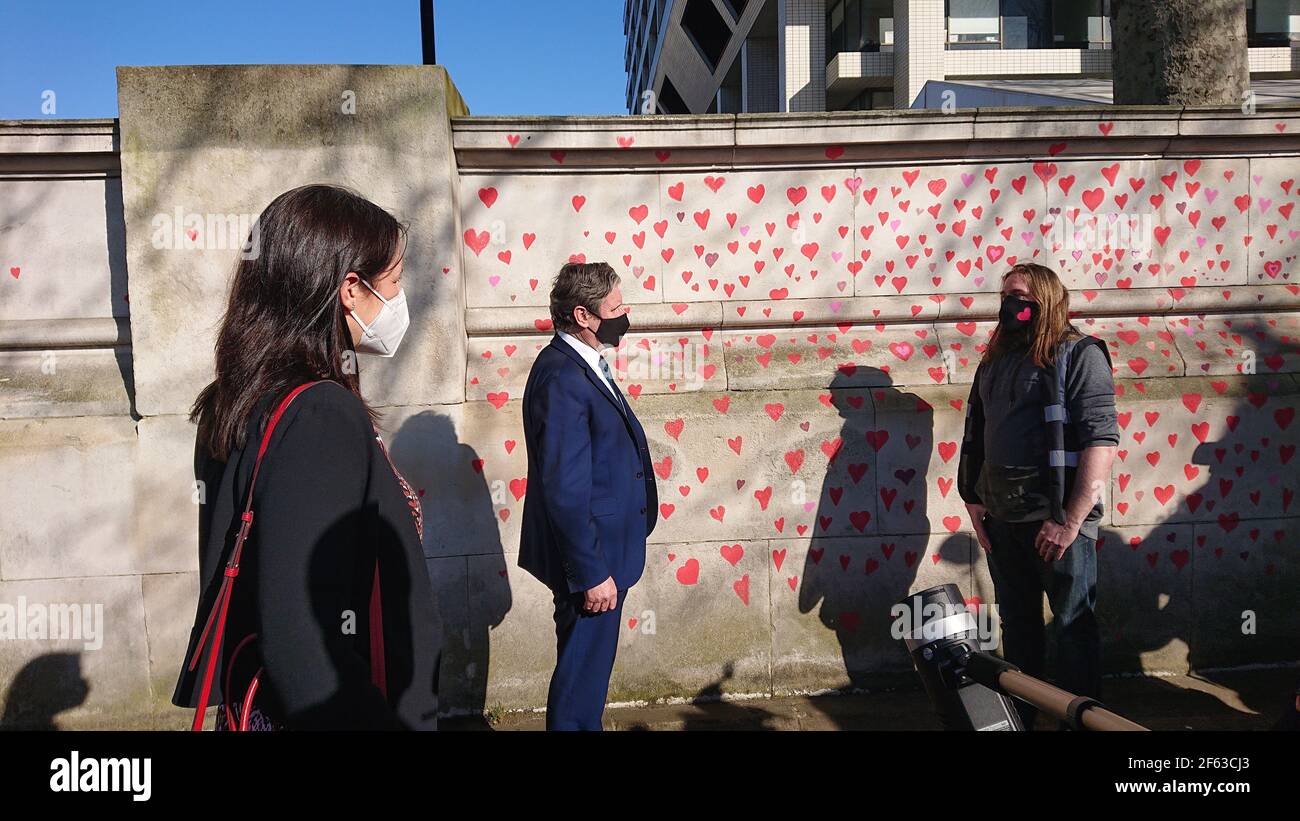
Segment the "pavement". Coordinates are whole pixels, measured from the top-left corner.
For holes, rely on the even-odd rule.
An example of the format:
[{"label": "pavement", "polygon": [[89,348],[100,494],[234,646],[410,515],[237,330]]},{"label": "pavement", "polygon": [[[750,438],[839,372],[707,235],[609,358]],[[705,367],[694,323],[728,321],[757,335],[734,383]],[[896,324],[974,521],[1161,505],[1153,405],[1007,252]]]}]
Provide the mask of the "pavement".
[{"label": "pavement", "polygon": [[[739,730],[811,731],[828,730],[941,730],[939,723],[918,681],[917,685],[877,691],[809,696],[762,697],[698,700],[694,703],[615,705],[605,711],[605,728],[624,731]],[[1289,705],[1300,677],[1300,666],[1232,670],[1163,677],[1143,676],[1104,679],[1102,699],[1106,707],[1152,730],[1269,730]],[[0,730],[188,730],[193,713],[172,708],[163,715],[48,716],[34,723],[0,716]],[[441,717],[438,729],[457,731],[543,731],[545,726],[544,712],[489,710],[489,716]],[[1054,729],[1053,720],[1042,717],[1038,729]]]},{"label": "pavement", "polygon": [[[912,689],[810,696],[764,697],[694,703],[611,706],[605,711],[605,729],[669,731],[692,730],[765,730],[788,731],[846,730],[941,730],[927,696],[919,687]],[[1295,667],[1237,670],[1162,677],[1107,678],[1103,684],[1104,706],[1152,730],[1269,730],[1287,707],[1300,675]],[[440,720],[440,730],[542,731],[546,725],[543,712],[521,711],[495,714],[490,721],[471,716]],[[1039,722],[1038,729],[1049,729],[1048,719]]]}]

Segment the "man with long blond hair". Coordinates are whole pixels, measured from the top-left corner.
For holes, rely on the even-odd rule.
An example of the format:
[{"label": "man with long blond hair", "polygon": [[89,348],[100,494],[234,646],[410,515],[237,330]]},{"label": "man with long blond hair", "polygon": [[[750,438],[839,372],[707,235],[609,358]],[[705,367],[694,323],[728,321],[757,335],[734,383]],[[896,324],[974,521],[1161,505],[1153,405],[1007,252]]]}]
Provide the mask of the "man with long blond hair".
[{"label": "man with long blond hair", "polygon": [[[1104,342],[1080,332],[1069,322],[1069,294],[1053,270],[1035,263],[1019,263],[1002,276],[1000,319],[976,372],[967,406],[966,430],[961,451],[958,486],[980,543],[987,554],[1002,626],[1004,656],[1027,674],[1042,678],[1046,668],[1042,597],[1045,592],[1053,613],[1057,645],[1056,683],[1077,695],[1100,697],[1100,634],[1095,616],[1097,567],[1096,544],[1098,523],[1102,515],[1101,490],[1106,486],[1119,440],[1111,362]],[[1037,712],[1026,704],[1016,704],[1027,729],[1031,729]]]}]

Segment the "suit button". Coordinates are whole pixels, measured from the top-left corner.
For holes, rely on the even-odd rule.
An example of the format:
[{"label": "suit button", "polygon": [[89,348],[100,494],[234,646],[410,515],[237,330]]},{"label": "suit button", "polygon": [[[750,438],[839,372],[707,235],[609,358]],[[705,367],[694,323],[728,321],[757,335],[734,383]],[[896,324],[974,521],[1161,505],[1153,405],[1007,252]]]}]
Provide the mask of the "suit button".
[{"label": "suit button", "polygon": [[638,480],[643,478],[643,473],[639,471],[636,475],[636,479],[638,479]]},{"label": "suit button", "polygon": [[646,512],[646,509],[647,508],[643,507],[640,510],[640,512],[643,516]]}]

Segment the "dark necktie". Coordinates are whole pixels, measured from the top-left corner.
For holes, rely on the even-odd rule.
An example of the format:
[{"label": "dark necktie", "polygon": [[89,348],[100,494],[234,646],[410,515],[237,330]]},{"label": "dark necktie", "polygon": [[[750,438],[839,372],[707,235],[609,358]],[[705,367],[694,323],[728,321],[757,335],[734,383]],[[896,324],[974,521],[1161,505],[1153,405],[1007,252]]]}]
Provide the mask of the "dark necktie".
[{"label": "dark necktie", "polygon": [[607,380],[609,385],[612,389],[613,393],[619,404],[620,411],[626,415],[627,410],[622,395],[617,386],[608,363],[603,356],[598,356],[601,371]]}]

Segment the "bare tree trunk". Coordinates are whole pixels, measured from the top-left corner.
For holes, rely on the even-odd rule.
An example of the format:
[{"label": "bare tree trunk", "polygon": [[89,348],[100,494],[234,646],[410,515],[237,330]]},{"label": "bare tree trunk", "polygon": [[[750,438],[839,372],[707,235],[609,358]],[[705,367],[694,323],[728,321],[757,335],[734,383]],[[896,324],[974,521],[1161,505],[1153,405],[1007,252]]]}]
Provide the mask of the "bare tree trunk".
[{"label": "bare tree trunk", "polygon": [[1240,105],[1249,87],[1249,73],[1245,0],[1111,0],[1113,100],[1115,104]]}]

